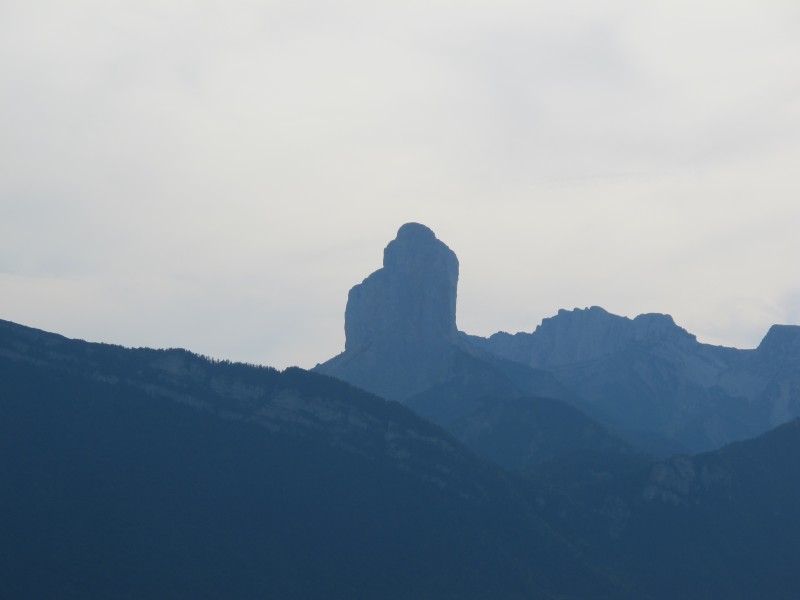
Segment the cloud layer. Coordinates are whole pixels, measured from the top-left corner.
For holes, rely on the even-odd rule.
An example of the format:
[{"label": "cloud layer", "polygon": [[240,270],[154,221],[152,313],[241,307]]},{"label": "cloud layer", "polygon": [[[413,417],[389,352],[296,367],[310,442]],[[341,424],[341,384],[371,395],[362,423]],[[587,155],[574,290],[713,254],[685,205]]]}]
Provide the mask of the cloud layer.
[{"label": "cloud layer", "polygon": [[615,313],[668,312],[703,341],[753,347],[772,322],[797,322],[800,287],[794,263],[799,254],[800,188],[795,172],[800,156],[800,8],[795,2],[447,2],[248,2],[38,1],[0,4],[0,207],[0,317],[85,338],[135,345],[180,346],[221,357],[274,364],[311,366],[343,348],[342,318],[347,289],[380,265],[382,248],[404,221],[423,221],[455,250],[462,262],[458,325],[472,333],[531,329],[560,308],[598,304]]}]

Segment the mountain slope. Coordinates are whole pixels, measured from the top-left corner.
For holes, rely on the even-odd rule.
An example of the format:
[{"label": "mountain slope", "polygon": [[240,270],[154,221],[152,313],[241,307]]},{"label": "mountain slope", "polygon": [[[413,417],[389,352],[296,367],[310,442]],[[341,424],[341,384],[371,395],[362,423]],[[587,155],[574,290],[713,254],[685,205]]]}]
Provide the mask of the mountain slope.
[{"label": "mountain slope", "polygon": [[732,444],[717,451],[695,456],[679,456],[651,465],[634,462],[613,465],[612,476],[565,480],[561,471],[550,478],[562,485],[560,495],[550,497],[549,522],[560,525],[565,536],[578,534],[595,551],[594,560],[605,561],[610,570],[630,575],[635,594],[659,599],[684,598],[691,600],[742,599],[761,597],[790,600],[800,594],[800,576],[796,558],[800,549],[800,483],[796,475],[800,451],[800,420],[793,420],[755,439]]},{"label": "mountain slope", "polygon": [[545,369],[576,392],[579,407],[629,439],[636,440],[656,436],[688,451],[701,451],[720,447],[733,441],[755,436],[800,414],[800,335],[800,327],[774,326],[757,350],[739,350],[702,344],[666,315],[649,314],[630,319],[613,315],[598,307],[583,310],[563,311],[544,321],[533,333],[496,334],[488,338],[462,335],[463,339],[480,349],[534,368]]},{"label": "mountain slope", "polygon": [[384,401],[335,380],[296,369],[284,371],[209,361],[183,350],[134,350],[67,339],[2,321],[0,325],[0,476],[8,493],[0,494],[0,577],[8,597],[337,598],[366,597],[396,598],[575,597],[620,597],[622,590],[592,568],[566,539],[556,534],[505,475],[476,459],[451,437],[397,404]]},{"label": "mountain slope", "polygon": [[[800,535],[800,484],[796,476],[800,450],[800,421],[794,420],[754,440],[731,445],[716,452],[691,458],[677,458],[658,465],[651,470],[625,541],[630,544],[628,556],[644,588],[660,591],[656,597],[737,598],[796,598],[800,587],[800,575],[796,560]],[[693,580],[694,591],[687,595],[686,591]],[[661,542],[654,546],[648,539],[657,539]]]},{"label": "mountain slope", "polygon": [[[296,369],[285,371],[210,361],[181,350],[133,350],[72,340],[0,321],[0,477],[5,493],[0,496],[0,575],[6,597],[337,598],[685,598],[692,600],[765,597],[788,600],[800,594],[796,557],[800,551],[800,483],[795,475],[800,454],[800,419],[757,438],[698,456],[680,456],[653,464],[631,454],[565,454],[537,464],[528,477],[501,472],[476,458],[450,436],[394,402],[386,402],[333,379]],[[538,406],[540,423],[565,405],[544,399]],[[575,435],[572,431],[551,431],[552,436]]]},{"label": "mountain slope", "polygon": [[[421,416],[445,428],[478,455],[506,468],[515,469],[530,469],[550,460],[578,454],[606,453],[627,454],[632,452],[631,447],[577,409],[556,397],[570,397],[570,393],[547,376],[529,382],[538,372],[517,373],[507,365],[482,361],[464,353],[457,377],[436,385],[406,400],[405,405]],[[525,392],[529,389],[550,391],[553,397],[540,397]]]}]

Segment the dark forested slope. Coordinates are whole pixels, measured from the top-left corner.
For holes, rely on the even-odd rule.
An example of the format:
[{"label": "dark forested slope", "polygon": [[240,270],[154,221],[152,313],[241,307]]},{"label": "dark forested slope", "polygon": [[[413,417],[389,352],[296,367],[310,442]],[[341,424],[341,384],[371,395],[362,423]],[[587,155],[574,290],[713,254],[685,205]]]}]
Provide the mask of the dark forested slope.
[{"label": "dark forested slope", "polygon": [[0,577],[5,597],[114,598],[257,598],[480,598],[621,597],[624,588],[587,562],[573,544],[552,529],[506,475],[476,458],[449,435],[395,403],[387,402],[332,379],[297,369],[284,371],[209,361],[183,350],[134,350],[67,339],[2,321],[0,325],[0,547]]}]

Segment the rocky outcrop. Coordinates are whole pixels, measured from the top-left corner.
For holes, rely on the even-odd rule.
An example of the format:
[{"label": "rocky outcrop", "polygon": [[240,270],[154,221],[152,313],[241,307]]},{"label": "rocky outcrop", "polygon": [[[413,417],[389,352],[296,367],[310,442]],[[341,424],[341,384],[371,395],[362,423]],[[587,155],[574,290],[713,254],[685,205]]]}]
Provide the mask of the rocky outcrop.
[{"label": "rocky outcrop", "polygon": [[757,361],[770,362],[776,365],[781,365],[789,363],[800,365],[800,326],[784,325],[773,325],[756,350]]},{"label": "rocky outcrop", "polygon": [[[510,468],[527,468],[564,453],[612,449],[616,452],[628,452],[628,447],[565,402],[573,395],[550,374],[494,355],[472,345],[456,328],[458,261],[454,253],[425,226],[410,222],[400,228],[396,238],[385,248],[383,267],[350,290],[345,316],[346,347],[343,353],[316,367],[316,371],[336,377],[388,399],[400,401],[434,423],[441,425],[482,456]],[[578,436],[543,433],[547,429],[560,432],[591,431],[599,434]]]},{"label": "rocky outcrop", "polygon": [[577,392],[585,411],[637,444],[658,444],[650,449],[660,453],[679,451],[704,451],[720,447],[733,441],[755,436],[800,414],[800,327],[774,325],[756,350],[741,350],[703,344],[673,321],[670,315],[644,314],[632,319],[611,314],[599,307],[585,309],[560,310],[557,315],[546,319],[531,333],[497,333],[488,338],[464,336],[470,343],[484,350],[531,367],[548,370],[563,383]]},{"label": "rocky outcrop", "polygon": [[[398,230],[397,236],[384,250],[383,266],[350,290],[345,314],[345,352],[315,367],[315,371],[336,377],[385,398],[404,402],[443,383],[454,384],[466,394],[502,397],[533,395],[563,398],[569,393],[550,374],[523,366],[475,347],[458,332],[456,324],[456,305],[459,262],[456,256],[429,228],[417,223],[407,223]],[[458,413],[464,404],[452,408]]]},{"label": "rocky outcrop", "polygon": [[749,405],[759,412],[759,426],[765,420],[765,427],[775,427],[800,415],[800,327],[788,325],[773,325],[755,350],[739,351],[739,357],[734,367],[721,374],[719,378],[719,385],[730,394],[737,394],[747,398]]},{"label": "rocky outcrop", "polygon": [[675,324],[671,316],[657,313],[643,314],[631,319],[612,314],[600,307],[594,306],[587,309],[559,310],[557,315],[543,320],[533,333],[523,333],[509,334],[501,331],[488,338],[466,336],[472,344],[502,357],[538,368],[554,367],[579,362],[595,360],[610,356],[633,344],[652,346],[659,344],[670,344],[686,348],[697,343],[696,338]]},{"label": "rocky outcrop", "polygon": [[452,376],[453,372],[454,354],[458,352],[458,334],[456,324],[456,301],[459,264],[455,253],[436,237],[430,229],[418,223],[407,223],[398,230],[397,236],[384,250],[383,266],[350,290],[345,313],[346,345],[343,353],[316,367],[316,371],[342,379],[387,399],[402,400]]},{"label": "rocky outcrop", "polygon": [[345,315],[346,351],[357,351],[383,338],[395,340],[407,339],[423,345],[427,343],[453,342],[457,336],[456,319],[456,303],[459,263],[455,253],[436,237],[433,231],[421,224],[407,223],[398,230],[396,239],[390,242],[384,250],[383,267],[350,290]]},{"label": "rocky outcrop", "polygon": [[[415,409],[468,441],[452,424],[479,417],[465,412],[490,397],[490,408],[485,414],[507,414],[491,407],[499,398],[548,397],[567,401],[641,449],[658,454],[707,451],[761,433],[800,414],[800,327],[774,326],[757,350],[741,350],[703,344],[666,314],[643,314],[632,319],[612,314],[599,307],[561,311],[544,321],[531,333],[498,333],[486,339],[456,331],[458,261],[454,253],[424,225],[410,223],[403,225],[384,251],[383,267],[350,290],[345,316],[346,351],[316,368],[318,372],[331,375],[386,398],[411,404]],[[473,426],[468,421],[462,431]]]}]

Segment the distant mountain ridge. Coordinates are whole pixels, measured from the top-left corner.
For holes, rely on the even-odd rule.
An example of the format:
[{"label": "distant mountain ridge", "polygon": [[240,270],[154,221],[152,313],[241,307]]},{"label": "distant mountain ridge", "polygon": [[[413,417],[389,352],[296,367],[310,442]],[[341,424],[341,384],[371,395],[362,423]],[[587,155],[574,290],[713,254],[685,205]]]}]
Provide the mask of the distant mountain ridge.
[{"label": "distant mountain ridge", "polygon": [[[479,454],[507,467],[519,468],[533,466],[557,453],[598,449],[629,452],[631,448],[600,426],[573,409],[551,410],[550,403],[561,403],[573,397],[573,393],[548,371],[531,367],[484,350],[461,335],[456,328],[456,301],[459,264],[455,254],[426,227],[415,222],[403,225],[384,251],[384,266],[350,289],[345,314],[346,345],[343,353],[315,367],[314,371],[336,377],[373,393],[402,402],[427,419],[444,427]],[[575,447],[553,437],[551,431],[582,431],[592,430],[575,442]]]},{"label": "distant mountain ridge", "polygon": [[551,372],[558,379],[573,389],[582,400],[580,407],[618,431],[654,432],[675,442],[690,451],[701,451],[719,447],[736,440],[753,437],[800,414],[800,326],[773,326],[757,349],[745,350],[701,344],[667,315],[647,314],[630,319],[613,315],[598,307],[562,311],[546,320],[531,333],[498,333],[486,338],[466,336],[470,343],[504,358]]},{"label": "distant mountain ridge", "polygon": [[632,319],[611,314],[600,307],[594,306],[586,309],[560,310],[556,316],[544,319],[532,334],[523,333],[509,334],[501,331],[487,338],[462,334],[472,343],[493,353],[524,364],[534,364],[540,367],[556,367],[568,364],[599,359],[612,355],[633,343],[651,344],[668,343],[685,348],[697,344],[696,337],[676,325],[671,316],[660,314],[644,314]]},{"label": "distant mountain ridge", "polygon": [[[569,403],[642,450],[656,454],[705,451],[757,435],[800,414],[800,326],[775,325],[756,350],[740,350],[699,343],[696,337],[677,325],[668,314],[644,314],[632,319],[613,315],[599,307],[559,311],[556,316],[546,319],[531,333],[497,333],[485,339],[457,331],[455,315],[459,263],[454,253],[425,226],[413,222],[402,226],[384,252],[384,267],[351,289],[345,313],[346,351],[315,368],[319,372],[335,376],[374,393],[409,404],[419,413],[446,427],[470,443],[466,430],[494,435],[496,423],[480,427],[478,422],[469,425],[469,413],[479,420],[499,413],[491,405],[525,397],[551,398]],[[480,398],[483,408],[474,405]]]}]

